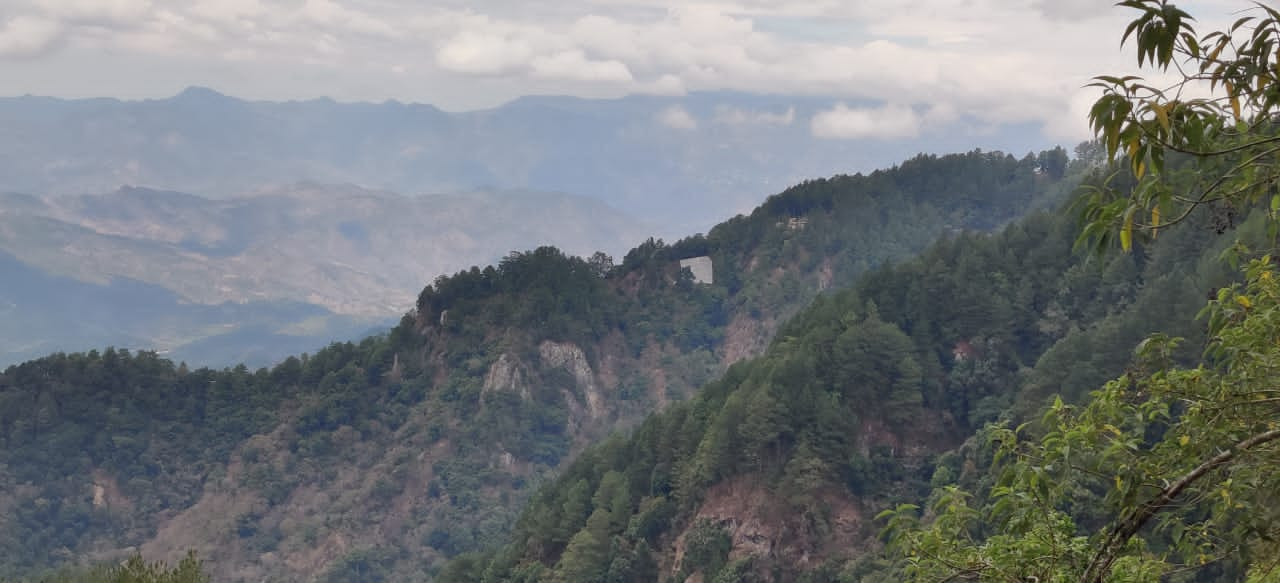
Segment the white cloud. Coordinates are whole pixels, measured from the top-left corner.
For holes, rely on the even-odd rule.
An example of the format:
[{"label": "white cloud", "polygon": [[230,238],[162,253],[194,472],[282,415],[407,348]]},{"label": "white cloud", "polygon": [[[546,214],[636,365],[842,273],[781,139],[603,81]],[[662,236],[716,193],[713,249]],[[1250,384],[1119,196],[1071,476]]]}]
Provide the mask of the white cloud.
[{"label": "white cloud", "polygon": [[348,8],[332,0],[307,0],[300,11],[302,15],[313,22],[332,29],[343,29],[360,34],[394,37],[398,34],[395,28],[390,24],[361,11]]},{"label": "white cloud", "polygon": [[687,92],[683,80],[678,76],[671,74],[665,74],[660,77],[650,82],[640,83],[635,87],[635,92],[643,94],[677,96],[685,95]]},{"label": "white cloud", "polygon": [[681,130],[692,130],[698,128],[698,122],[687,110],[679,106],[671,106],[659,112],[655,117],[659,123],[669,128]]},{"label": "white cloud", "polygon": [[810,130],[815,137],[830,139],[889,139],[913,137],[918,136],[923,119],[909,106],[890,104],[877,108],[851,108],[841,102],[829,110],[822,111],[812,116]]},{"label": "white cloud", "polygon": [[609,17],[591,14],[578,19],[572,23],[567,32],[568,36],[585,49],[607,57],[634,61],[643,60],[645,51],[641,47],[642,41],[636,27]]},{"label": "white cloud", "polygon": [[49,15],[69,24],[82,24],[94,26],[118,26],[129,27],[147,19],[153,8],[151,0],[59,0],[44,5]]},{"label": "white cloud", "polygon": [[533,48],[522,39],[464,31],[449,39],[436,54],[436,64],[447,70],[460,73],[482,75],[497,75],[512,72],[527,66],[533,55]]},{"label": "white cloud", "polygon": [[541,56],[533,59],[531,65],[533,76],[584,82],[629,83],[635,81],[628,67],[617,60],[591,60],[580,50],[560,51],[550,56]]},{"label": "white cloud", "polygon": [[762,111],[756,111],[725,105],[720,105],[715,108],[713,122],[728,125],[770,125],[785,126],[793,123],[795,116],[795,107],[789,107],[785,110],[780,112]]},{"label": "white cloud", "polygon": [[258,0],[198,0],[190,4],[190,14],[199,19],[228,26],[246,26],[250,28],[258,28],[262,25],[258,22],[268,13],[266,7]]},{"label": "white cloud", "polygon": [[1088,113],[1099,94],[1098,90],[1082,88],[1073,92],[1070,96],[1066,107],[1056,116],[1051,117],[1045,124],[1045,133],[1048,137],[1068,143],[1077,143],[1091,138],[1093,134],[1088,124]]},{"label": "white cloud", "polygon": [[939,102],[932,105],[924,114],[922,123],[932,125],[944,125],[952,122],[959,118],[959,113],[955,107],[951,104],[946,102]]},{"label": "white cloud", "polygon": [[1105,0],[1038,0],[1035,5],[1047,18],[1058,20],[1086,20],[1104,17],[1114,9],[1113,3]]},{"label": "white cloud", "polygon": [[0,58],[30,58],[39,56],[53,50],[62,39],[63,28],[57,22],[39,17],[19,16],[0,24]]}]

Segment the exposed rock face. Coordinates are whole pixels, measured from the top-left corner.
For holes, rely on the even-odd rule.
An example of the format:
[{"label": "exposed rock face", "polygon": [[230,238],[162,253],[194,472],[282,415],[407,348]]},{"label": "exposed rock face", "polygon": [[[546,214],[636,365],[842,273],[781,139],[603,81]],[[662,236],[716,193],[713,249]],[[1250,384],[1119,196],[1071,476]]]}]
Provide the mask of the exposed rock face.
[{"label": "exposed rock face", "polygon": [[401,359],[398,352],[393,355],[393,363],[391,368],[385,375],[391,382],[398,383],[403,380],[403,369],[400,360]]},{"label": "exposed rock face", "polygon": [[133,505],[124,495],[116,479],[101,469],[94,469],[91,474],[92,505],[97,508],[130,509]]},{"label": "exposed rock face", "polygon": [[726,367],[734,363],[763,354],[773,333],[777,326],[775,320],[769,319],[763,321],[746,314],[738,314],[732,319],[725,331],[724,342],[720,348],[721,361]]},{"label": "exposed rock face", "polygon": [[860,421],[856,437],[857,447],[862,456],[869,456],[873,447],[888,447],[891,455],[901,459],[916,460],[923,459],[932,454],[944,451],[956,441],[956,425],[949,415],[937,413],[928,413],[921,416],[913,422],[909,431],[893,426],[880,417],[868,416]]},{"label": "exposed rock face", "polygon": [[689,268],[693,275],[695,282],[699,283],[710,284],[714,283],[714,276],[713,263],[711,258],[707,256],[700,256],[681,260],[679,263],[681,268]]},{"label": "exposed rock face", "polygon": [[[859,501],[842,492],[826,490],[813,493],[828,509],[827,521],[829,530],[820,533],[813,531],[802,516],[771,492],[762,477],[757,475],[743,475],[719,483],[709,488],[689,527],[675,539],[671,562],[662,566],[668,578],[681,571],[690,532],[699,523],[708,522],[724,530],[731,540],[730,560],[753,557],[767,564],[781,565],[787,568],[810,568],[833,556],[838,556],[866,544],[865,520]],[[691,574],[701,577],[701,572]]]},{"label": "exposed rock face", "polygon": [[588,415],[592,420],[600,418],[605,412],[605,408],[603,396],[595,380],[593,372],[583,351],[576,345],[572,343],[558,343],[550,341],[544,341],[539,347],[540,357],[546,367],[563,368],[573,376],[578,387],[585,396]]},{"label": "exposed rock face", "polygon": [[505,390],[519,393],[522,398],[526,400],[530,399],[530,390],[523,367],[514,357],[504,353],[492,364],[486,376],[482,389],[482,394]]},{"label": "exposed rock face", "polygon": [[818,273],[818,291],[824,291],[830,289],[833,285],[834,281],[835,271],[831,257],[827,257],[823,261]]}]

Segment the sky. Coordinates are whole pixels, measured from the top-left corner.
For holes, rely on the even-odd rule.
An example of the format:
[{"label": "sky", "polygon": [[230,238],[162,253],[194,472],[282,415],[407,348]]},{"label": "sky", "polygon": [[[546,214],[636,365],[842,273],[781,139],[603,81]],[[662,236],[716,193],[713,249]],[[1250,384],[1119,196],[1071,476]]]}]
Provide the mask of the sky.
[{"label": "sky", "polygon": [[[343,101],[427,102],[452,111],[490,108],[522,95],[543,94],[608,97],[636,94],[680,95],[695,91],[725,90],[847,99],[807,120],[817,138],[909,136],[925,123],[945,123],[962,115],[991,125],[1037,123],[1049,137],[1066,141],[1087,138],[1086,112],[1097,91],[1083,88],[1092,75],[1132,72],[1132,50],[1121,51],[1119,38],[1132,13],[1108,0],[731,0],[710,3],[659,0],[0,0],[0,94],[135,98],[168,97],[193,84],[249,99],[286,100],[328,97]],[[1203,31],[1229,21],[1250,3],[1239,0],[1199,0],[1179,4],[1200,19]],[[673,109],[665,121],[674,126],[696,123]]]}]

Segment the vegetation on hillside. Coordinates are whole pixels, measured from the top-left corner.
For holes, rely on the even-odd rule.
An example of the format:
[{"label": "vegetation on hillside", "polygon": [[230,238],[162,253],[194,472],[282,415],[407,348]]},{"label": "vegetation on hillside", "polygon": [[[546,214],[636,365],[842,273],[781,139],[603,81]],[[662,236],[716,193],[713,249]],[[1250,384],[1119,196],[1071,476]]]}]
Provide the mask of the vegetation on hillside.
[{"label": "vegetation on hillside", "polygon": [[[784,328],[764,357],[736,367],[693,400],[651,417],[630,437],[616,437],[585,453],[532,501],[508,547],[451,562],[444,581],[548,581],[749,580],[1106,581],[1275,580],[1277,563],[1275,499],[1280,440],[1274,383],[1280,361],[1280,288],[1274,262],[1280,157],[1274,117],[1280,107],[1280,11],[1260,3],[1226,30],[1197,36],[1190,16],[1164,0],[1129,0],[1119,3],[1140,13],[1124,34],[1138,47],[1138,61],[1166,70],[1176,64],[1185,81],[1165,91],[1132,77],[1100,77],[1105,92],[1090,116],[1110,157],[1124,151],[1128,162],[1107,181],[1092,183],[1082,203],[1083,223],[1039,217],[998,235],[945,241],[916,261],[869,275],[853,290],[820,300]],[[847,526],[882,508],[892,555],[874,552],[878,523],[850,538]],[[1124,249],[1120,255],[1073,256],[1069,240]],[[1185,99],[1183,88],[1202,82],[1217,94]],[[976,429],[980,435],[950,452],[946,440]],[[1207,295],[1206,327],[1192,322]],[[1247,260],[1242,274],[1219,260]],[[886,422],[887,430],[867,431],[868,419]],[[745,494],[751,505],[732,507],[732,498]],[[893,504],[893,498],[924,500],[927,504]],[[879,447],[888,464],[865,456]],[[892,467],[898,475],[864,471]]]},{"label": "vegetation on hillside", "polygon": [[[1259,2],[1225,30],[1198,34],[1192,16],[1163,0],[1129,0],[1120,4],[1139,12],[1123,36],[1137,47],[1138,64],[1177,72],[1181,80],[1169,89],[1156,88],[1137,77],[1099,77],[1105,93],[1092,110],[1091,121],[1112,156],[1123,151],[1137,183],[1128,189],[1098,188],[1087,202],[1082,239],[1131,251],[1143,239],[1164,236],[1169,225],[1253,211],[1262,234],[1239,242],[1224,255],[1233,262],[1245,259],[1244,281],[1218,288],[1202,311],[1208,334],[1202,342],[1188,342],[1171,334],[1155,334],[1139,344],[1134,364],[1082,401],[1057,399],[1040,418],[1022,425],[993,425],[984,435],[994,453],[992,479],[976,488],[949,486],[935,493],[923,523],[911,504],[886,514],[895,545],[904,553],[907,572],[917,580],[1155,581],[1185,579],[1275,581],[1280,527],[1275,511],[1280,461],[1280,425],[1274,383],[1280,364],[1280,293],[1273,255],[1280,209],[1280,137],[1275,122],[1280,103],[1280,11]],[[1208,97],[1184,97],[1183,88],[1208,84]],[[1188,343],[1203,354],[1191,362],[1175,357]]]},{"label": "vegetation on hillside", "polygon": [[[325,580],[385,580],[429,573],[444,581],[887,581],[891,580],[1120,581],[1275,579],[1280,430],[1273,383],[1280,360],[1280,280],[1272,256],[1278,221],[1280,12],[1262,4],[1227,30],[1197,36],[1190,16],[1163,0],[1125,0],[1139,15],[1124,35],[1137,44],[1140,65],[1179,66],[1187,83],[1209,82],[1213,97],[1190,99],[1132,78],[1099,77],[1105,93],[1090,115],[1108,158],[1123,152],[1128,164],[1088,182],[1080,223],[1063,212],[1036,215],[993,234],[979,233],[1049,201],[1073,169],[1060,150],[1018,160],[999,153],[917,158],[887,172],[809,182],[771,199],[754,213],[672,245],[650,240],[613,265],[608,258],[578,259],[546,247],[439,280],[422,292],[416,311],[386,336],[339,346],[266,370],[188,371],[149,354],[58,355],[9,369],[0,379],[3,500],[8,570],[30,570],[51,547],[82,553],[109,537],[136,542],[152,536],[167,508],[193,508],[221,495],[236,512],[202,537],[228,561],[245,560],[266,572],[284,572],[278,558],[324,548],[335,554],[310,574]],[[755,359],[737,363],[687,401],[680,398],[727,363],[718,356],[735,321],[779,321],[816,296]],[[579,445],[669,399],[680,401],[585,450],[553,477],[553,472]],[[699,285],[674,262],[703,254],[714,259],[716,283]],[[955,231],[915,259],[888,266],[943,229]],[[504,547],[467,553],[507,538],[514,509],[540,481]],[[1074,254],[1080,243],[1117,244],[1124,254]],[[851,289],[818,296],[860,275]],[[1243,274],[1218,258],[1244,259]],[[440,573],[433,559],[455,556]]]},{"label": "vegetation on hillside", "polygon": [[[707,233],[671,244],[647,240],[615,264],[608,257],[574,258],[548,247],[510,255],[497,265],[441,278],[422,291],[417,309],[387,334],[293,358],[267,369],[192,370],[152,354],[110,349],[82,354],[57,354],[7,369],[0,382],[0,576],[25,575],[86,555],[110,557],[133,545],[154,558],[197,549],[219,580],[271,576],[371,581],[417,577],[435,571],[442,559],[503,542],[531,487],[546,481],[575,449],[711,381],[731,362],[759,351],[778,323],[827,288],[845,285],[863,271],[913,254],[940,233],[988,229],[1061,195],[1071,184],[1063,150],[1018,158],[1000,153],[921,156],[889,171],[811,181],[772,198],[752,215],[733,219]],[[928,381],[929,360],[923,356],[882,373],[901,378],[904,398]],[[848,341],[875,352],[883,339],[906,347],[904,332],[872,323]],[[696,284],[677,260],[704,254],[715,262],[715,284]]]},{"label": "vegetation on hillside", "polygon": [[[1093,258],[1071,253],[1078,229],[1070,217],[1042,214],[1008,227],[996,236],[969,234],[944,239],[917,259],[870,273],[849,290],[821,297],[786,325],[763,357],[735,366],[692,398],[646,420],[630,437],[617,436],[585,452],[528,504],[509,545],[489,554],[455,559],[442,581],[645,581],[701,574],[704,580],[857,580],[880,573],[892,578],[892,564],[859,557],[877,546],[876,512],[927,497],[931,489],[980,472],[964,454],[948,453],[973,432],[1010,410],[1035,408],[1048,391],[1077,396],[1123,370],[1129,360],[1124,349],[1157,329],[1198,337],[1188,311],[1163,312],[1169,306],[1198,306],[1207,291],[1231,281],[1231,270],[1215,258],[1228,241],[1198,219],[1129,255]],[[760,495],[758,506],[724,513],[725,498]],[[1261,221],[1254,220],[1239,236],[1260,236]],[[711,550],[692,552],[690,544],[707,539]],[[1190,362],[1194,353],[1182,349],[1169,357]]]},{"label": "vegetation on hillside", "polygon": [[147,562],[139,555],[135,554],[119,564],[111,566],[101,566],[85,569],[65,569],[55,574],[37,579],[38,583],[210,583],[210,578],[204,574],[201,562],[190,553],[175,565],[170,567],[162,562]]}]

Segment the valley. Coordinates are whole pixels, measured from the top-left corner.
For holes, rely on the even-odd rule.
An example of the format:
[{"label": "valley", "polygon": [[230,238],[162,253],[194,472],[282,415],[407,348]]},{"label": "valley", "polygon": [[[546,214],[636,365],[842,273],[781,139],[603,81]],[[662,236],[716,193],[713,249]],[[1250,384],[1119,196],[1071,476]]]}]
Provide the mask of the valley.
[{"label": "valley", "polygon": [[423,281],[475,264],[495,261],[526,240],[546,241],[579,254],[623,249],[646,231],[640,222],[594,200],[566,195],[528,192],[482,192],[412,197],[354,187],[302,184],[221,200],[139,188],[123,188],[109,194],[39,198],[21,195],[0,196],[0,248],[11,285],[0,289],[0,298],[14,308],[0,313],[0,366],[47,353],[113,346],[156,351],[195,365],[271,365],[290,355],[315,350],[337,339],[355,339],[392,324],[411,306]]}]

